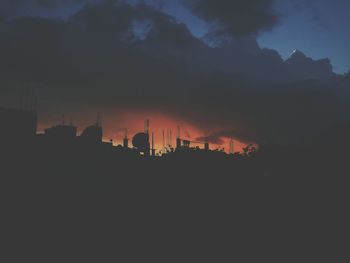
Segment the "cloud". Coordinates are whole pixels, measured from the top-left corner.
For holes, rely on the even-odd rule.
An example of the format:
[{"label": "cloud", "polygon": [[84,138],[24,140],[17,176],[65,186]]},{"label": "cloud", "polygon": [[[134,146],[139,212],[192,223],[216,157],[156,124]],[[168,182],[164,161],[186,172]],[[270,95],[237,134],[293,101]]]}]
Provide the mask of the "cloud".
[{"label": "cloud", "polygon": [[[84,5],[89,4],[94,4],[105,1],[103,0],[2,0],[0,3],[0,12],[3,16],[12,17],[30,16],[51,17],[60,17],[65,16],[65,13],[69,13],[74,12],[80,8]],[[114,1],[118,3],[118,0]]]},{"label": "cloud", "polygon": [[[0,20],[0,70],[3,75],[0,95],[8,94],[10,88],[32,83],[39,87],[40,98],[42,102],[41,117],[44,122],[63,111],[55,105],[77,112],[99,108],[115,112],[151,112],[160,113],[189,122],[202,131],[204,136],[210,138],[211,142],[221,143],[223,137],[235,138],[245,142],[264,142],[295,143],[315,138],[315,134],[322,132],[326,133],[347,122],[347,115],[340,112],[349,112],[346,78],[333,74],[329,61],[315,61],[303,56],[284,62],[276,51],[260,48],[253,36],[235,37],[228,44],[213,48],[193,36],[184,24],[180,24],[172,17],[144,4],[132,6],[126,3],[115,2],[85,6],[65,21],[34,17]],[[303,68],[302,73],[297,70]]]},{"label": "cloud", "polygon": [[188,4],[194,14],[200,17],[214,26],[214,34],[223,35],[227,34],[237,36],[255,34],[262,30],[270,29],[277,23],[278,17],[273,8],[274,0],[195,0],[187,0]]}]

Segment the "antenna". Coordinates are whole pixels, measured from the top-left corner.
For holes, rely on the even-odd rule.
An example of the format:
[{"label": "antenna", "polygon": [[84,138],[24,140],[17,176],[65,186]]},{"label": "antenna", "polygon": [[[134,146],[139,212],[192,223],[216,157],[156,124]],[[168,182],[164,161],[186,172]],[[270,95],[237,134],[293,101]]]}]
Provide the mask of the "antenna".
[{"label": "antenna", "polygon": [[128,130],[129,129],[125,128],[125,132],[124,134],[125,136],[123,137],[127,139],[128,137]]},{"label": "antenna", "polygon": [[152,150],[154,150],[154,132],[152,132]]},{"label": "antenna", "polygon": [[166,147],[168,148],[170,144],[170,132],[168,128],[166,131]]},{"label": "antenna", "polygon": [[162,140],[163,152],[165,152],[165,131],[163,128],[162,133]]},{"label": "antenna", "polygon": [[154,132],[152,132],[152,149],[151,150],[153,158],[156,154],[156,152],[154,146]]},{"label": "antenna", "polygon": [[128,148],[129,146],[128,131],[127,127],[125,130],[125,136],[123,140],[123,146],[124,148]]},{"label": "antenna", "polygon": [[145,133],[148,134],[149,134],[150,122],[150,120],[148,119],[146,119],[145,124]]},{"label": "antenna", "polygon": [[182,144],[181,137],[181,130],[180,125],[177,125],[177,132],[176,147],[177,149],[181,148],[181,142]]},{"label": "antenna", "polygon": [[204,145],[204,149],[207,151],[211,150],[210,149],[209,144],[209,139],[207,136],[205,139]]},{"label": "antenna", "polygon": [[230,143],[230,148],[229,152],[230,154],[234,154],[234,142],[231,138]]}]

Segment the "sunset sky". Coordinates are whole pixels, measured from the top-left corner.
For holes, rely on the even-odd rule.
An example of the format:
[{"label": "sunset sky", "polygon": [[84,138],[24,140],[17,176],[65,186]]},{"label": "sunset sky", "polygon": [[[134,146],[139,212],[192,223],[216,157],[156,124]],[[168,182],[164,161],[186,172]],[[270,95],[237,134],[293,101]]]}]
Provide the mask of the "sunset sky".
[{"label": "sunset sky", "polygon": [[196,141],[207,138],[214,149],[221,148],[229,149],[228,142],[234,138],[237,152],[246,144],[267,142],[288,143],[307,140],[315,133],[328,133],[346,121],[349,112],[348,89],[350,81],[350,35],[348,31],[350,2],[343,0],[249,0],[181,0],[173,1],[159,0],[131,1],[79,0],[1,0],[0,5],[0,105],[18,107],[18,99],[20,92],[30,94],[34,88],[39,98],[39,131],[59,123],[64,113],[67,121],[73,120],[80,130],[96,121],[97,112],[102,116],[105,140],[112,139],[119,144],[127,127],[130,136],[143,129],[144,119],[149,118],[156,135],[156,144],[161,147],[161,129],[173,129],[174,133],[178,124],[182,127],[184,137]]}]

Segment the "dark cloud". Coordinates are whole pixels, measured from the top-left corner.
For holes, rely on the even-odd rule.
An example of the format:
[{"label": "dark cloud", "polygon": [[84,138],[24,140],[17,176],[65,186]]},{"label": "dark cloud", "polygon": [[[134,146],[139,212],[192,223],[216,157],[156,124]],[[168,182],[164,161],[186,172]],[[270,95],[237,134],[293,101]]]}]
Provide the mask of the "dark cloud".
[{"label": "dark cloud", "polygon": [[13,9],[18,8],[24,5],[32,6],[36,6],[35,5],[44,7],[49,8],[53,8],[57,6],[58,5],[63,4],[67,5],[77,3],[86,2],[84,3],[93,2],[98,2],[94,0],[88,1],[90,0],[2,0],[1,2],[1,6],[4,7],[15,8]]},{"label": "dark cloud", "polygon": [[299,52],[285,62],[276,51],[260,48],[253,36],[235,37],[227,44],[214,48],[193,37],[185,25],[177,23],[174,18],[144,4],[133,6],[121,2],[87,5],[65,21],[33,17],[0,20],[0,70],[2,74],[0,95],[5,99],[13,88],[29,85],[37,85],[42,103],[41,118],[44,122],[63,110],[56,105],[78,112],[99,108],[126,111],[145,111],[160,112],[189,122],[198,127],[211,142],[221,143],[223,137],[235,138],[247,142],[263,142],[268,141],[291,143],[308,140],[318,133],[329,131],[340,123],[347,124],[348,102],[348,78],[335,75],[328,60],[314,61]]},{"label": "dark cloud", "polygon": [[226,34],[237,36],[255,34],[262,30],[270,29],[277,23],[278,17],[273,8],[274,0],[187,0],[188,4],[191,8],[192,12],[202,18],[206,21],[211,23],[214,27],[214,33],[219,35]]},{"label": "dark cloud", "polygon": [[[62,16],[65,11],[69,13],[74,11],[86,4],[93,4],[105,1],[106,2],[109,0],[2,0],[0,3],[0,14],[10,17],[30,16],[53,17],[51,16],[57,17]],[[117,0],[112,0],[108,2],[120,2]]]}]

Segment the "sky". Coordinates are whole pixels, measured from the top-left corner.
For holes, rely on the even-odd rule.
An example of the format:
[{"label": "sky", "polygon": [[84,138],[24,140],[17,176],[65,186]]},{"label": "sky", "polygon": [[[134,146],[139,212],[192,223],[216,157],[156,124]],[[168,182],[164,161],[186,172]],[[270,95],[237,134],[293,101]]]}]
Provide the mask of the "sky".
[{"label": "sky", "polygon": [[[280,16],[279,21],[274,28],[259,33],[257,40],[261,47],[277,50],[284,59],[287,59],[296,48],[314,59],[330,58],[334,71],[339,74],[343,74],[350,71],[350,36],[346,25],[350,23],[350,18],[348,14],[350,10],[350,2],[345,0],[337,0],[333,1],[329,0],[276,0],[273,7]],[[178,21],[186,24],[194,35],[200,38],[204,37],[208,31],[208,25],[201,19],[192,14],[184,5],[176,1],[148,1],[151,3],[170,14],[176,17]]]},{"label": "sky", "polygon": [[315,134],[326,134],[330,140],[341,130],[348,126],[350,74],[344,74],[350,70],[349,37],[347,31],[349,2],[340,0],[326,1],[282,0],[181,0],[173,1],[159,0],[129,1],[107,0],[0,0],[0,69],[2,73],[0,95],[0,106],[18,106],[18,94],[31,94],[34,89],[39,96],[39,129],[42,130],[61,121],[62,112],[81,129],[95,121],[97,111],[102,115],[106,141],[112,139],[120,141],[127,127],[133,134],[142,128],[145,117],[153,119],[159,145],[159,134],[162,128],[176,130],[177,123],[183,127],[185,135],[194,140],[206,139],[216,148],[228,148],[227,144],[232,138],[239,145],[270,142],[288,144],[316,140]]},{"label": "sky", "polygon": [[[350,72],[350,36],[346,25],[350,24],[350,18],[348,14],[350,9],[350,2],[346,0],[277,0],[273,2],[273,7],[279,16],[279,21],[274,28],[269,30],[260,32],[257,39],[261,47],[269,48],[277,50],[284,59],[287,59],[296,48],[314,59],[330,58],[334,71],[339,74]],[[129,0],[128,2],[132,4],[143,2],[150,4],[167,13],[174,16],[178,21],[186,24],[194,35],[200,38],[206,35],[208,31],[208,24],[200,18],[196,16],[183,4],[184,0]],[[80,8],[87,2],[97,2],[97,0],[77,1],[69,1],[62,1],[71,4],[67,5],[58,5],[54,8],[47,8],[48,4],[41,8],[37,8],[33,1],[21,1],[26,2],[19,11],[20,14],[26,15],[30,15],[34,14],[49,17],[59,17],[66,18]]]},{"label": "sky", "polygon": [[[301,50],[313,59],[320,59],[328,57],[331,61],[335,72],[342,74],[346,73],[350,71],[350,36],[347,25],[350,24],[350,16],[348,15],[350,10],[350,2],[345,0],[277,0],[274,4],[274,8],[280,17],[276,27],[270,30],[261,32],[258,37],[258,41],[261,47],[271,48],[277,50],[285,60],[286,60],[295,49]],[[170,14],[175,16],[179,21],[187,24],[194,35],[198,37],[203,37],[207,32],[208,28],[205,22],[191,13],[182,5],[174,1],[169,1],[164,5],[160,5],[161,8]],[[149,1],[154,3],[155,1]]]},{"label": "sky", "polygon": [[259,42],[261,46],[276,49],[285,59],[289,56],[292,50],[297,49],[301,50],[309,56],[315,59],[319,59],[327,57],[331,60],[335,72],[342,74],[350,71],[350,36],[347,25],[350,23],[349,10],[350,12],[350,2],[345,0],[336,0],[332,1],[326,0],[311,0],[307,1],[295,0],[278,0],[276,3],[276,9],[281,15],[281,22],[272,31],[263,33],[259,38]]}]

